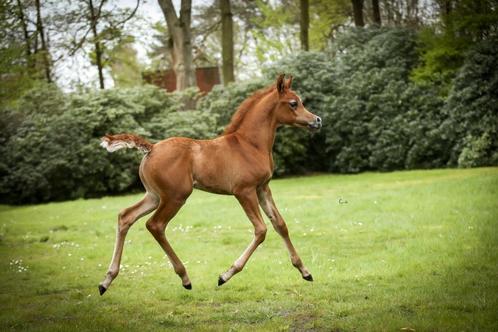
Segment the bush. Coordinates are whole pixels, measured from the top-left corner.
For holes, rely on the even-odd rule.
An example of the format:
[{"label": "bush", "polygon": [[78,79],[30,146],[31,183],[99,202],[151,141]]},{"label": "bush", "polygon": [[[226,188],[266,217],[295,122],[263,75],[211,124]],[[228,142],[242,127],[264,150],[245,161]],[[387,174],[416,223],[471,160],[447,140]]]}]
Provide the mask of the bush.
[{"label": "bush", "polygon": [[448,137],[451,148],[451,156],[450,165],[457,165],[463,167],[498,165],[498,57],[498,40],[494,38],[480,43],[468,53],[464,64],[457,74],[444,109],[445,120],[440,131]]},{"label": "bush", "polygon": [[[447,100],[442,99],[439,87],[429,84],[416,84],[410,80],[410,74],[417,65],[416,35],[410,30],[389,28],[349,29],[338,36],[330,53],[304,52],[293,55],[266,69],[262,79],[216,87],[203,98],[194,89],[179,93],[166,93],[158,88],[148,86],[124,89],[64,94],[52,86],[35,87],[11,106],[6,106],[1,110],[0,129],[0,201],[13,203],[34,202],[96,196],[128,191],[139,186],[137,170],[142,153],[126,151],[109,154],[99,148],[99,138],[106,133],[134,132],[154,141],[173,136],[185,136],[195,138],[211,138],[221,133],[240,103],[257,90],[273,83],[278,73],[288,73],[294,76],[293,88],[301,96],[306,107],[325,121],[321,132],[313,134],[294,128],[279,128],[274,148],[275,174],[280,175],[317,171],[330,171],[352,173],[368,170],[388,170],[453,166],[470,167],[498,164],[498,42],[490,40],[479,44],[466,57],[465,64],[458,72]],[[181,111],[192,107],[191,99],[198,101],[195,110]]]},{"label": "bush", "polygon": [[[320,133],[311,137],[305,133],[294,131],[285,136],[285,144],[292,147],[291,160],[284,163],[293,172],[307,160],[305,171],[322,170],[344,172],[359,172],[365,170],[391,170],[395,169],[443,166],[447,159],[444,155],[445,146],[436,132],[442,120],[441,109],[443,102],[429,87],[416,86],[409,79],[410,73],[417,60],[415,36],[411,31],[400,29],[353,29],[340,35],[331,54],[319,53],[301,53],[284,60],[267,73],[270,78],[281,72],[289,72],[295,75],[295,90],[300,93],[307,108],[324,119],[324,127]],[[280,147],[277,138],[275,149],[277,155]]]},{"label": "bush", "polygon": [[170,135],[191,136],[213,136],[215,132],[215,121],[207,114],[196,111],[177,112],[183,107],[181,94],[168,94],[154,87],[145,87],[121,90],[117,89],[77,94],[65,95],[49,87],[31,91],[21,99],[17,108],[1,112],[9,115],[2,123],[2,127],[12,127],[11,118],[19,119],[15,125],[15,130],[10,130],[8,137],[4,136],[0,152],[4,156],[0,164],[0,199],[5,202],[18,203],[69,199],[124,192],[139,186],[137,170],[142,155],[138,152],[122,151],[110,154],[99,148],[100,138],[107,133],[133,132],[153,140],[158,140]]}]

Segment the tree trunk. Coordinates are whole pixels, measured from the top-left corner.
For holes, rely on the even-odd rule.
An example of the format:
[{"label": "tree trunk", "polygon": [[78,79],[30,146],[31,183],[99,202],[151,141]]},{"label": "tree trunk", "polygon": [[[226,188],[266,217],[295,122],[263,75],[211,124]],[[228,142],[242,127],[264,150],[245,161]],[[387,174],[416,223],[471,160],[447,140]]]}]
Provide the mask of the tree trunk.
[{"label": "tree trunk", "polygon": [[[93,4],[93,0],[89,0],[88,4],[89,6],[92,33],[94,38],[94,43],[96,59],[96,63],[98,71],[99,79],[99,83],[100,89],[105,89],[103,72],[102,55],[102,50],[100,42],[98,38],[97,26],[97,22],[98,18],[95,12],[95,8]],[[100,1],[106,1],[102,0]]]},{"label": "tree trunk", "polygon": [[372,11],[373,23],[378,26],[380,27],[381,25],[381,20],[379,4],[379,0],[372,0]]},{"label": "tree trunk", "polygon": [[307,0],[300,0],[300,34],[301,46],[302,50],[307,51],[309,50],[309,1]]},{"label": "tree trunk", "polygon": [[418,17],[418,0],[409,0],[407,4],[407,24],[410,26],[414,27],[418,27],[418,22],[419,24]]},{"label": "tree trunk", "polygon": [[220,6],[222,18],[221,22],[222,24],[222,59],[223,63],[222,65],[223,81],[224,85],[234,81],[234,54],[233,31],[233,23],[230,2],[230,0],[220,0]]},{"label": "tree trunk", "polygon": [[30,39],[28,31],[25,17],[24,13],[24,9],[22,5],[20,0],[17,0],[18,12],[20,22],[22,27],[25,46],[26,63],[28,68],[32,68],[31,50],[31,46]]},{"label": "tree trunk", "polygon": [[356,27],[363,27],[364,25],[363,12],[363,0],[352,0],[353,12],[354,22]]},{"label": "tree trunk", "polygon": [[38,35],[40,36],[41,46],[42,58],[44,70],[45,77],[48,83],[52,83],[51,74],[51,70],[50,66],[49,55],[47,47],[45,40],[45,36],[44,29],[42,21],[41,13],[40,0],[35,0],[35,4],[37,17],[36,26]]},{"label": "tree trunk", "polygon": [[171,0],[158,0],[161,8],[165,17],[169,32],[173,41],[173,52],[172,56],[173,60],[173,67],[176,77],[176,90],[183,90],[188,87],[196,85],[195,73],[193,63],[191,36],[191,0],[182,0],[181,4],[180,17],[177,16]]}]

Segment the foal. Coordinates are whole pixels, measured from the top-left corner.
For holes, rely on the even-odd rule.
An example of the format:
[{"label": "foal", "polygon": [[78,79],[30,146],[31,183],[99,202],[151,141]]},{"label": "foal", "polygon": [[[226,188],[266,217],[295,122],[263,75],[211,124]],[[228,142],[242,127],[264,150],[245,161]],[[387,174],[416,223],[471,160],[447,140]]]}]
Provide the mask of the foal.
[{"label": "foal", "polygon": [[256,248],[264,241],[267,229],[260,212],[260,206],[284,241],[289,252],[292,264],[298,269],[305,280],[312,281],[313,277],[303,264],[290,239],[287,227],[275,204],[268,184],[272,176],[274,166],[272,151],[277,127],[281,125],[291,125],[316,130],[321,127],[321,118],[306,110],[297,94],[291,90],[292,77],[286,80],[281,74],[274,85],[257,92],[242,103],[222,135],[212,140],[199,140],[175,137],[153,144],[140,137],[128,134],[110,135],[103,136],[101,145],[111,152],[124,148],[137,148],[146,153],[139,167],[140,178],[146,190],[145,197],[138,203],[120,212],[118,219],[118,226],[113,256],[107,275],[99,286],[100,295],[104,293],[118,274],[126,235],[130,227],[141,217],[155,210],[151,218],[146,222],[146,226],[166,253],[186,289],[192,288],[186,269],[165,237],[165,229],[169,221],[173,218],[195,188],[214,193],[235,195],[254,227],[254,238],[242,254],[227,271],[219,276],[218,285],[222,285],[237,273],[241,271]]}]

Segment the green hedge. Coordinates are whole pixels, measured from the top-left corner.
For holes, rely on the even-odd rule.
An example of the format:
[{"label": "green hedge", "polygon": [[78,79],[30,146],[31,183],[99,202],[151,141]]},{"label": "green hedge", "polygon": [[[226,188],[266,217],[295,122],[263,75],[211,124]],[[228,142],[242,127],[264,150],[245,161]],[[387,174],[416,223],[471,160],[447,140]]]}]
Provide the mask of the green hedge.
[{"label": "green hedge", "polygon": [[408,30],[396,29],[355,29],[340,35],[335,44],[332,54],[314,53],[302,53],[285,60],[269,72],[273,77],[277,72],[290,72],[296,75],[296,90],[300,92],[306,105],[310,110],[323,117],[324,126],[320,134],[311,137],[296,133],[295,141],[302,145],[307,154],[304,159],[312,162],[306,170],[346,172],[351,173],[367,170],[389,170],[409,168],[423,168],[443,166],[448,158],[444,151],[444,144],[435,133],[442,120],[441,109],[444,104],[431,87],[418,86],[410,81],[409,76],[417,61],[415,35]]},{"label": "green hedge", "polygon": [[[414,83],[410,78],[419,61],[416,50],[416,36],[411,30],[382,28],[378,29],[353,29],[342,33],[334,41],[334,48],[328,53],[304,52],[282,60],[264,71],[264,77],[258,80],[215,87],[210,93],[202,97],[193,90],[170,94],[152,86],[65,94],[52,86],[37,87],[29,91],[13,107],[1,109],[0,130],[0,201],[18,203],[69,199],[125,192],[140,186],[137,175],[141,153],[136,151],[119,151],[110,155],[99,147],[99,138],[106,133],[134,132],[154,141],[173,136],[184,136],[196,138],[212,138],[220,133],[239,104],[256,90],[272,83],[278,74],[284,72],[294,75],[293,88],[300,94],[307,108],[324,119],[324,128],[318,133],[312,134],[296,128],[280,128],[277,137],[274,152],[276,176],[317,171],[328,171],[353,173],[368,170],[387,170],[457,166],[498,165],[498,73],[497,42],[491,40],[478,44],[466,57],[466,61],[454,81],[448,97],[445,101],[437,85]],[[185,110],[184,100],[197,100],[195,110]]]},{"label": "green hedge", "polygon": [[169,94],[151,86],[132,89],[117,89],[65,95],[53,87],[49,86],[41,89],[32,90],[19,101],[16,108],[2,111],[7,115],[1,122],[8,130],[2,131],[0,153],[3,157],[0,163],[0,199],[5,202],[18,203],[71,199],[81,197],[91,197],[111,193],[119,193],[128,191],[139,186],[137,170],[142,154],[137,151],[121,151],[111,154],[104,151],[99,145],[99,138],[108,133],[133,132],[155,141],[170,136],[210,137],[215,135],[216,117],[209,113],[198,111],[177,112],[184,107],[182,102],[183,96],[179,94]]},{"label": "green hedge", "polygon": [[468,167],[498,165],[498,37],[480,43],[468,53],[464,64],[458,73],[444,108],[445,120],[442,126],[441,134],[447,137],[451,147],[451,165],[457,164],[461,167]]}]

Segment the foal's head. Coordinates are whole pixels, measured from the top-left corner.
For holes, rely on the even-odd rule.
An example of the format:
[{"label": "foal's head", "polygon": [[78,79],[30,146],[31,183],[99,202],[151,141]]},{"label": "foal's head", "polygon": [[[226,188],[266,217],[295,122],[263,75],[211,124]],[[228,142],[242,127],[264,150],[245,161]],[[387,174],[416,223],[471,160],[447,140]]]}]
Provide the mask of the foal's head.
[{"label": "foal's head", "polygon": [[308,111],[304,106],[301,99],[291,88],[292,80],[292,75],[285,81],[285,75],[281,74],[277,79],[276,86],[279,100],[275,110],[275,114],[278,124],[291,125],[306,128],[310,130],[317,130],[321,128],[322,124],[321,118]]}]

